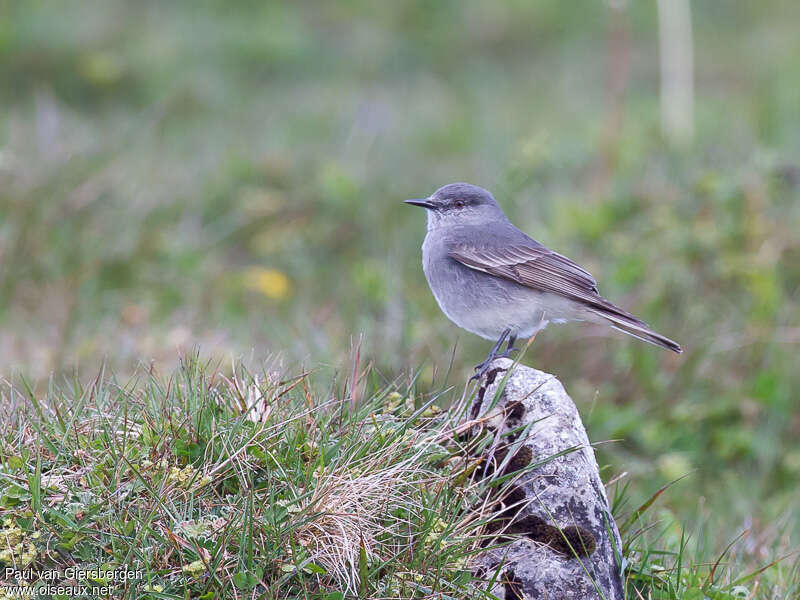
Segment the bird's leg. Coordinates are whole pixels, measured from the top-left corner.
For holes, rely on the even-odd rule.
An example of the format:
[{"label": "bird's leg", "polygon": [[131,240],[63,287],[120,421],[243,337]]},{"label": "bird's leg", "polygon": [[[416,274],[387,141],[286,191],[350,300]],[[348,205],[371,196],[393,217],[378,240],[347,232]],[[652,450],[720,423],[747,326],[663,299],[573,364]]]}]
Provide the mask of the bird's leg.
[{"label": "bird's leg", "polygon": [[484,361],[475,366],[476,373],[469,380],[479,379],[487,372],[490,365],[498,356],[498,351],[509,336],[511,332],[511,328],[508,328],[503,331],[500,337],[493,347]]},{"label": "bird's leg", "polygon": [[510,335],[512,329],[508,328],[503,331],[501,335],[490,351],[485,361],[478,366],[482,366],[486,363],[493,361],[497,356],[499,351],[503,344]]},{"label": "bird's leg", "polygon": [[519,352],[519,349],[514,347],[514,343],[516,342],[517,337],[514,335],[509,335],[507,344],[506,349],[503,353],[497,356],[497,358],[510,358],[513,352]]},{"label": "bird's leg", "polygon": [[[519,349],[515,348],[514,344],[517,338],[515,335],[510,335],[508,339],[508,343],[505,352],[502,354],[497,356],[496,358],[510,358],[511,353],[515,352],[519,352]],[[541,331],[544,320],[542,317],[534,333],[530,338],[526,348],[530,346],[534,341],[539,331]]]}]

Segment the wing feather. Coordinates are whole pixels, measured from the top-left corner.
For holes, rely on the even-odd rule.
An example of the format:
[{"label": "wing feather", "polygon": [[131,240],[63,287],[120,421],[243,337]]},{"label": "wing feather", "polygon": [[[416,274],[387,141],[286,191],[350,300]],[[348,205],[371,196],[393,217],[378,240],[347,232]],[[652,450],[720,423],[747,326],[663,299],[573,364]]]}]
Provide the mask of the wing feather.
[{"label": "wing feather", "polygon": [[530,288],[563,296],[583,304],[619,315],[636,323],[642,323],[632,315],[621,309],[599,295],[596,282],[590,273],[569,259],[541,245],[528,245],[516,244],[503,247],[482,247],[461,243],[451,245],[449,252],[450,257],[470,268],[512,281]]}]

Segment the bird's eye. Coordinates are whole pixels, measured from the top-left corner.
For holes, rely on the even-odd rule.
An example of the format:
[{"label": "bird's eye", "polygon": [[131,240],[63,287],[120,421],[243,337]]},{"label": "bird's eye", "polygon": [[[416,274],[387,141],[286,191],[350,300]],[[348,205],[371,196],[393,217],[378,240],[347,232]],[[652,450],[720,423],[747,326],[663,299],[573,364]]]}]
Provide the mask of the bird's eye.
[{"label": "bird's eye", "polygon": [[457,208],[462,208],[465,206],[465,202],[464,201],[459,199],[454,202],[454,206]]}]

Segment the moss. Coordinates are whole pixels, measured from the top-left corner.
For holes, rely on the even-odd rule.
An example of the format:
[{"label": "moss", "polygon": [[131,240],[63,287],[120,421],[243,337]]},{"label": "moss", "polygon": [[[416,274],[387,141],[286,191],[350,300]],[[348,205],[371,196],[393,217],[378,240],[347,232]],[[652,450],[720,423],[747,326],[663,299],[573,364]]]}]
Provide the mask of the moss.
[{"label": "moss", "polygon": [[535,515],[528,515],[512,523],[507,529],[508,533],[521,534],[539,543],[547,545],[556,551],[566,556],[576,556],[581,557],[591,555],[596,549],[596,542],[590,532],[584,528],[576,525],[572,525],[561,528],[555,526]]},{"label": "moss", "polygon": [[522,590],[522,582],[515,574],[513,570],[507,570],[503,578],[504,592],[504,596],[505,600],[523,600],[525,597]]},{"label": "moss", "polygon": [[[531,463],[533,459],[532,450],[527,446],[523,445],[519,447],[503,470],[501,474],[513,473],[521,470]],[[495,451],[491,462],[484,471],[484,476],[488,477],[493,475],[498,467],[505,461],[509,451],[509,446],[499,448]]]},{"label": "moss", "polygon": [[510,419],[516,419],[518,420],[523,418],[526,410],[523,401],[516,401],[509,404],[506,408],[507,417]]},{"label": "moss", "polygon": [[510,473],[522,470],[524,468],[532,462],[533,456],[531,448],[525,445],[522,445],[510,460],[505,471]]}]

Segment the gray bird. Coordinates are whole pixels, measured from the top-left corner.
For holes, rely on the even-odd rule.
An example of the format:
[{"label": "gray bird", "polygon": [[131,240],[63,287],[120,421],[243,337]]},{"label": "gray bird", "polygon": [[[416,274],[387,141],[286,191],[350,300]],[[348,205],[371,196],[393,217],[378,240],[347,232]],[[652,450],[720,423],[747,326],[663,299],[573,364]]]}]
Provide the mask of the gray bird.
[{"label": "gray bird", "polygon": [[[487,359],[476,367],[481,375],[495,358],[509,356],[518,337],[531,337],[551,322],[586,321],[604,324],[644,341],[681,353],[679,344],[652,330],[642,321],[599,295],[596,282],[590,273],[569,259],[547,248],[511,224],[493,196],[487,190],[465,183],[453,183],[440,188],[429,198],[406,200],[406,203],[427,209],[427,233],[422,247],[423,269],[432,292],[445,315],[463,329],[496,342]],[[498,353],[506,339],[508,343],[505,353]]]}]

